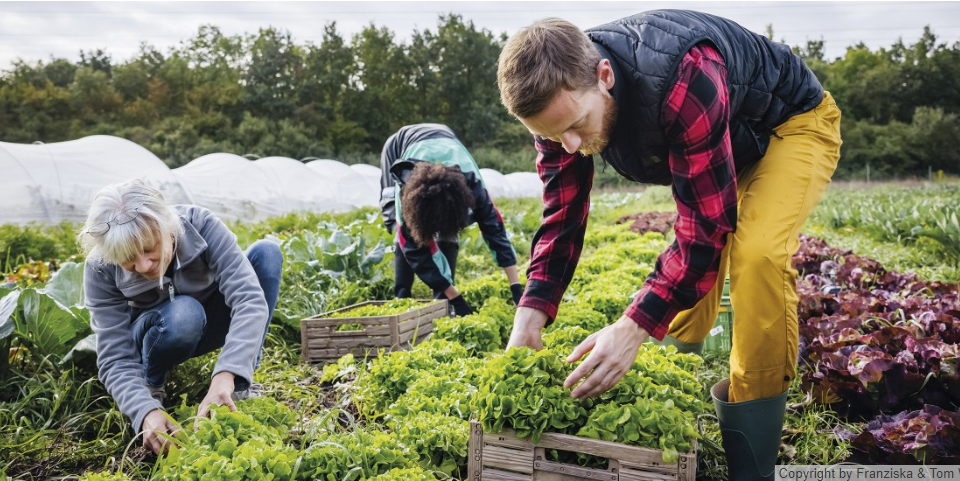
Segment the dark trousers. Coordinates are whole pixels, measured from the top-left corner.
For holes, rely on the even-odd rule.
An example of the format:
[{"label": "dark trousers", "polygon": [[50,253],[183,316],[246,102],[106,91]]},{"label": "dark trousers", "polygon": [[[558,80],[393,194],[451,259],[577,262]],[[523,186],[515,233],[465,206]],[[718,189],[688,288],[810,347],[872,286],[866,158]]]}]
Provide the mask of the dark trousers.
[{"label": "dark trousers", "polygon": [[[415,272],[402,253],[399,244],[395,243],[394,247],[395,271],[395,298],[407,298],[411,297],[411,291],[414,280]],[[438,247],[446,259],[449,265],[451,274],[451,283],[455,275],[456,262],[459,250],[459,242],[437,241]],[[435,299],[445,298],[442,291],[433,291]]]}]

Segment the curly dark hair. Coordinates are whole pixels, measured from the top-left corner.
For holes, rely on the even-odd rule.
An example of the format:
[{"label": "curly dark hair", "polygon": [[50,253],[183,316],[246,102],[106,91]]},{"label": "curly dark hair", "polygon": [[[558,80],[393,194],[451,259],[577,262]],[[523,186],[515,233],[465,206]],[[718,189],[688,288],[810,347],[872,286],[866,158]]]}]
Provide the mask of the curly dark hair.
[{"label": "curly dark hair", "polygon": [[401,207],[404,224],[410,231],[417,244],[424,244],[438,234],[442,238],[447,238],[455,235],[467,225],[469,209],[474,207],[474,199],[463,174],[458,168],[425,162],[421,162],[414,166],[413,172],[402,189],[401,198]]}]

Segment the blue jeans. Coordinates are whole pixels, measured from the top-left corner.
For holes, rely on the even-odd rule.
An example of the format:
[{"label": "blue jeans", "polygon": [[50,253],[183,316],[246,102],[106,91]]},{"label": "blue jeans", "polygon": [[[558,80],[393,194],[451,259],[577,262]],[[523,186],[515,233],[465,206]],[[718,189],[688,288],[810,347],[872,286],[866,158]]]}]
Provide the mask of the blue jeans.
[{"label": "blue jeans", "polygon": [[[173,301],[166,301],[141,313],[133,323],[132,332],[134,341],[140,352],[146,381],[149,386],[161,386],[165,383],[167,374],[172,368],[191,358],[199,356],[223,347],[231,322],[231,309],[226,303],[223,295],[218,289],[205,304],[187,295],[175,296]],[[254,243],[245,253],[252,265],[265,296],[268,308],[268,325],[278,299],[283,258],[279,246],[269,241],[261,240]],[[265,328],[261,341],[260,352],[267,332]],[[259,351],[255,368],[259,368],[260,358]]]}]

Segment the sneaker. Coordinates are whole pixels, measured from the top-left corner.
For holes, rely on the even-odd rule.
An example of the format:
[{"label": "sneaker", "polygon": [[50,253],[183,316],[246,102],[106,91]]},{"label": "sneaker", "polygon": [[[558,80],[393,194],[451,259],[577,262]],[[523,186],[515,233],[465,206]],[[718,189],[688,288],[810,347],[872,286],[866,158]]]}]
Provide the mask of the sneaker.
[{"label": "sneaker", "polygon": [[265,393],[265,390],[262,384],[253,382],[246,390],[236,391],[231,395],[231,399],[236,402],[237,401],[258,397]]},{"label": "sneaker", "polygon": [[149,391],[152,397],[160,403],[162,404],[165,399],[166,395],[165,391],[164,386],[153,386],[147,385]]}]

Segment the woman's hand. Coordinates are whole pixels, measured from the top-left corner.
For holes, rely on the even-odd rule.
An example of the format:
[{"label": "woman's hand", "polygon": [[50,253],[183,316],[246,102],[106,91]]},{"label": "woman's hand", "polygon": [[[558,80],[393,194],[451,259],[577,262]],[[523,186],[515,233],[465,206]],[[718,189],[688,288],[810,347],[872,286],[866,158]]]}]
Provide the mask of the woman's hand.
[{"label": "woman's hand", "polygon": [[[209,412],[211,404],[216,404],[226,406],[232,411],[236,411],[236,407],[231,397],[235,387],[234,379],[235,375],[227,371],[223,371],[213,376],[210,387],[207,394],[201,402],[199,407],[197,417],[209,417]],[[196,422],[194,428],[197,429]]]},{"label": "woman's hand", "polygon": [[458,295],[457,297],[453,298],[448,301],[453,308],[456,316],[466,316],[474,313],[472,308],[462,296],[463,295]]},{"label": "woman's hand", "polygon": [[154,409],[145,416],[142,426],[143,438],[143,446],[157,454],[166,454],[172,444],[177,444],[162,436],[162,434],[167,434],[173,437],[177,436],[179,429],[174,423],[172,423],[164,411],[160,409]]}]

